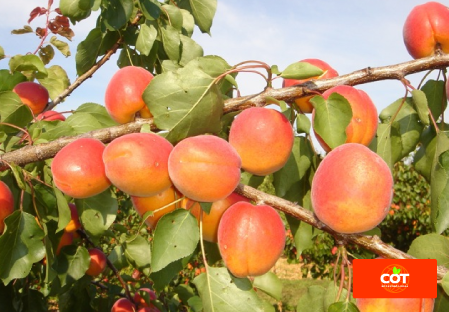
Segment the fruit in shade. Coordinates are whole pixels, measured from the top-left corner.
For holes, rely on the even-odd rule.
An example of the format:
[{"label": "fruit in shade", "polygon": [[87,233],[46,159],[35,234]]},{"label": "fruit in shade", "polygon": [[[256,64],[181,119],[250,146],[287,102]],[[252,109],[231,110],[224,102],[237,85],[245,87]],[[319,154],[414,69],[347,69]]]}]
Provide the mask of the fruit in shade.
[{"label": "fruit in shade", "polygon": [[136,304],[138,307],[139,308],[147,307],[150,308],[154,307],[154,305],[150,303],[147,303],[140,293],[141,292],[145,292],[147,293],[150,300],[156,300],[157,298],[156,293],[152,290],[148,288],[140,288],[139,290],[135,292],[133,299]]},{"label": "fruit in shade", "polygon": [[[332,68],[329,64],[321,60],[317,59],[304,59],[299,62],[306,62],[319,68],[323,70],[323,74],[322,75],[300,80],[290,79],[284,79],[282,87],[288,87],[306,82],[307,81],[319,79],[327,79],[339,76],[338,75],[338,72]],[[296,105],[298,106],[303,113],[311,113],[313,110],[313,106],[309,101],[313,96],[307,96],[299,98],[295,100]]]},{"label": "fruit in shade", "polygon": [[[150,211],[154,211],[159,209],[169,204],[182,197],[182,195],[178,192],[177,192],[173,186],[153,196],[149,197],[144,197],[130,196],[134,207],[142,218],[146,212]],[[146,224],[153,229],[155,229],[157,223],[162,216],[180,207],[180,203],[176,204],[173,204],[163,209],[156,212],[151,216],[146,219]]]},{"label": "fruit in shade", "polygon": [[129,300],[126,298],[121,298],[117,300],[112,307],[111,312],[132,312],[136,311],[135,308],[134,304]]},{"label": "fruit in shade", "polygon": [[342,233],[358,233],[370,230],[377,226],[386,217],[391,204],[393,193],[393,178],[389,167],[381,157],[363,145],[354,143],[347,143],[336,148],[327,155],[320,164],[313,178],[311,189],[311,200],[313,209],[317,217],[324,223],[335,231]]},{"label": "fruit in shade", "polygon": [[69,232],[68,232],[65,230],[64,230],[57,247],[56,251],[56,255],[59,255],[60,252],[63,246],[71,245],[73,241],[73,233]]},{"label": "fruit in shade", "polygon": [[175,187],[183,194],[190,199],[201,202],[213,202],[224,198],[231,194],[237,186],[240,180],[240,176],[241,160],[235,149],[225,140],[212,135],[201,135],[187,138],[178,143],[174,148],[169,158],[168,165],[169,173]]},{"label": "fruit in shade", "polygon": [[[230,194],[230,195],[223,199],[213,202],[210,210],[209,214],[204,212],[202,219],[202,229],[203,239],[207,241],[216,243],[218,240],[217,236],[219,223],[224,212],[232,205],[236,203],[241,201],[250,202],[250,200],[234,192]],[[197,219],[199,224],[200,220],[201,207],[200,204],[187,198],[185,206]]]},{"label": "fruit in shade", "polygon": [[411,56],[415,59],[426,57],[434,55],[437,49],[441,49],[445,53],[449,53],[449,8],[442,4],[437,2],[428,2],[423,4],[415,6],[406,18],[403,29],[403,39],[407,50]]},{"label": "fruit in shade", "polygon": [[10,215],[14,212],[14,200],[13,195],[10,189],[7,184],[6,184],[2,181],[0,181],[0,236],[3,232],[5,227],[4,220],[4,219]]},{"label": "fruit in shade", "polygon": [[105,96],[105,105],[108,112],[115,121],[122,124],[133,121],[138,113],[143,118],[148,118],[152,116],[142,97],[143,92],[153,78],[152,74],[144,68],[135,66],[128,66],[120,69],[113,75],[107,86]]},{"label": "fruit in shade", "polygon": [[53,121],[57,120],[64,121],[66,120],[65,116],[58,112],[49,110],[39,114],[36,118],[39,121],[43,120],[46,121]]},{"label": "fruit in shade", "polygon": [[24,104],[28,106],[32,111],[35,116],[42,112],[45,108],[49,100],[49,94],[46,88],[39,84],[31,81],[28,81],[19,83],[14,87],[12,91],[16,93]]},{"label": "fruit in shade", "polygon": [[54,182],[59,189],[67,195],[76,198],[87,198],[98,194],[106,190],[111,184],[105,173],[105,167],[103,163],[102,157],[105,146],[101,141],[91,138],[80,138],[68,144],[59,151],[54,158],[51,166]]},{"label": "fruit in shade", "polygon": [[388,312],[392,311],[399,312],[432,312],[434,308],[434,298],[358,298],[356,300],[356,304],[360,311],[361,312]]},{"label": "fruit in shade", "polygon": [[105,254],[100,250],[96,248],[93,248],[88,250],[90,257],[90,262],[88,270],[86,272],[87,275],[94,276],[94,277],[100,275],[105,269],[107,265],[107,259]]},{"label": "fruit in shade", "polygon": [[294,137],[292,126],[286,117],[281,113],[272,109],[254,107],[245,110],[236,117],[231,126],[229,136],[229,142],[235,149],[240,156],[242,161],[242,168],[246,171],[255,175],[264,176],[272,173],[278,170],[284,166],[290,156],[293,145]]},{"label": "fruit in shade", "polygon": [[[352,110],[352,118],[346,129],[347,138],[345,143],[359,143],[368,146],[373,139],[377,131],[378,119],[377,110],[374,104],[366,92],[355,88],[351,86],[341,85],[331,88],[323,93],[323,98],[327,100],[332,93],[337,93],[346,98],[350,105]],[[329,152],[331,149],[317,133],[315,132],[317,140],[325,151]],[[315,110],[312,118],[313,122],[315,117]]]},{"label": "fruit in shade", "polygon": [[285,244],[285,228],[282,220],[277,211],[269,205],[256,205],[246,202],[238,202],[226,210],[221,219],[218,229],[218,242],[220,253],[226,266],[233,275],[241,278],[249,276],[257,276],[262,275],[269,271],[274,265],[283,252]]},{"label": "fruit in shade", "polygon": [[106,174],[109,179],[116,187],[132,196],[147,197],[154,196],[167,189],[172,185],[168,171],[168,159],[173,147],[169,141],[159,135],[152,133],[131,133],[115,139],[105,148],[103,155],[103,159],[105,166]]},{"label": "fruit in shade", "polygon": [[71,203],[68,204],[71,214],[71,219],[67,225],[66,224],[65,230],[68,232],[73,233],[73,235],[77,237],[79,235],[75,232],[82,227],[79,219],[79,215],[75,204]]}]

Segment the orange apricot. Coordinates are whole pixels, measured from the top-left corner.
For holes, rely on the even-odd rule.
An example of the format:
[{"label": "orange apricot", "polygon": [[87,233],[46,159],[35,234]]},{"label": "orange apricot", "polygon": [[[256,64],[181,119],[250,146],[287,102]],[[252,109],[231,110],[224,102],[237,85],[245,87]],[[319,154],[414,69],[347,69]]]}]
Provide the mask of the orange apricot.
[{"label": "orange apricot", "polygon": [[388,312],[392,311],[399,312],[432,312],[434,307],[434,298],[358,298],[356,300],[356,304],[360,311],[361,312]]},{"label": "orange apricot", "polygon": [[19,97],[21,99],[22,103],[26,105],[30,108],[34,115],[41,113],[45,108],[49,100],[49,93],[45,87],[37,83],[29,81],[19,83],[14,87],[12,91],[16,93]]},{"label": "orange apricot", "polygon": [[90,256],[90,260],[89,267],[86,272],[85,274],[89,275],[94,277],[100,275],[105,269],[107,265],[107,259],[105,254],[100,250],[96,248],[92,248],[88,250]]}]

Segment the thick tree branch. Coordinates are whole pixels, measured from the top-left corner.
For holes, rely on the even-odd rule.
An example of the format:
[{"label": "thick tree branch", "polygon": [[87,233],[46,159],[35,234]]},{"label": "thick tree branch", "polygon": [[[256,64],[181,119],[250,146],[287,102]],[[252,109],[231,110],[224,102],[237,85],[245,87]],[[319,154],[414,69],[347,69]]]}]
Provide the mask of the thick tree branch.
[{"label": "thick tree branch", "polygon": [[[317,219],[312,212],[298,205],[284,199],[264,193],[246,185],[241,184],[237,187],[236,192],[247,198],[261,204],[266,204],[309,224],[316,228],[331,234],[335,238],[337,242],[346,243],[352,243],[362,247],[382,257],[390,259],[413,259],[413,257],[385,243],[377,236],[367,236],[360,234],[344,234],[336,232]],[[448,271],[448,269],[442,266],[437,266],[437,275],[438,281],[441,281],[444,276]]]}]

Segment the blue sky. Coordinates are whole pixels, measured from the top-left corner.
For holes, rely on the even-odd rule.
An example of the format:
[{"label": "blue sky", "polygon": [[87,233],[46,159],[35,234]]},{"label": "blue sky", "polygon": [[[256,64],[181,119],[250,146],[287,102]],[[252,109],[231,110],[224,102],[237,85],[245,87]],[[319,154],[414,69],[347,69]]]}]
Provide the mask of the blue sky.
[{"label": "blue sky", "polygon": [[[303,1],[281,0],[276,1],[234,0],[218,0],[218,7],[211,31],[212,37],[202,33],[196,28],[194,39],[204,48],[205,54],[220,55],[232,65],[245,60],[260,60],[272,65],[277,64],[281,70],[292,63],[305,58],[319,58],[330,64],[342,75],[362,68],[389,65],[412,60],[403,45],[402,28],[406,17],[414,6],[426,2],[414,0],[390,1],[385,0],[371,1],[357,1],[353,0],[337,1]],[[30,11],[36,6],[46,6],[47,0],[15,0],[4,3],[0,15],[0,44],[7,55],[22,54],[35,50],[40,40],[32,34],[22,35],[10,35],[11,30],[25,25]],[[109,79],[117,69],[114,57],[79,88],[63,103],[58,106],[56,110],[63,111],[73,109],[86,102],[104,103],[104,93]],[[403,96],[404,90],[402,84],[396,81],[384,81],[357,86],[369,93],[379,110]],[[72,56],[67,59],[59,55],[51,64],[62,65],[67,71],[72,82],[76,79],[75,66],[76,45],[84,39],[88,32],[95,25],[95,18],[91,18],[76,25],[74,29],[76,35],[71,45]],[[256,93],[264,87],[263,80],[257,75],[241,74],[238,79],[242,95]],[[413,85],[417,85],[423,74],[416,74],[409,77]],[[34,28],[43,24],[43,19],[37,19],[30,24]],[[7,59],[0,61],[0,69],[7,68]],[[281,79],[274,82],[274,87],[280,87]],[[445,5],[449,6],[449,1],[441,1]]]}]

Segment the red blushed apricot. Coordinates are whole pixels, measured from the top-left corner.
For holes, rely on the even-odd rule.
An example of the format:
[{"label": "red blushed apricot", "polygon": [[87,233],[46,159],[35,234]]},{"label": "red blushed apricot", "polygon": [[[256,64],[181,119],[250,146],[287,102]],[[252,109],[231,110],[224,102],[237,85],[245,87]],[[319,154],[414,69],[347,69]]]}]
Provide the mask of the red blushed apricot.
[{"label": "red blushed apricot", "polygon": [[96,248],[93,248],[88,250],[90,257],[90,262],[89,267],[85,274],[89,275],[94,277],[100,275],[105,269],[107,265],[107,259],[105,254],[100,250]]},{"label": "red blushed apricot", "polygon": [[133,299],[136,304],[139,307],[137,308],[149,307],[147,308],[152,308],[155,306],[152,304],[148,304],[145,300],[140,294],[139,292],[144,292],[148,293],[149,299],[152,300],[156,300],[157,298],[156,293],[152,290],[148,288],[140,288],[134,295]]},{"label": "red blushed apricot", "polygon": [[[374,104],[368,94],[362,90],[357,89],[351,86],[341,85],[327,90],[323,94],[323,98],[327,100],[332,93],[337,93],[346,98],[352,109],[352,118],[346,129],[347,138],[345,143],[359,143],[368,146],[373,139],[377,131],[378,119],[377,110]],[[325,151],[329,152],[331,149],[320,136],[315,133],[317,140]],[[314,113],[312,119],[314,121]]]},{"label": "red blushed apricot", "polygon": [[105,166],[107,176],[116,187],[132,196],[147,197],[154,196],[167,189],[172,185],[168,172],[168,159],[173,147],[169,141],[159,135],[152,133],[131,133],[113,140],[106,148],[103,154],[103,159]]},{"label": "red blushed apricot", "polygon": [[39,114],[36,118],[39,121],[43,120],[46,121],[53,121],[57,120],[64,121],[66,120],[65,116],[58,112],[49,110]]},{"label": "red blushed apricot", "polygon": [[130,122],[134,120],[137,113],[139,113],[142,118],[147,118],[152,116],[142,98],[142,95],[145,89],[153,78],[152,74],[144,68],[135,66],[128,66],[120,69],[113,75],[107,87],[105,95],[105,107],[112,118],[117,122],[122,124]]},{"label": "red blushed apricot", "polygon": [[265,205],[256,205],[246,202],[238,202],[227,209],[223,215],[219,224],[218,231],[218,242],[220,253],[226,266],[233,275],[241,278],[249,276],[257,276],[262,275],[269,271],[274,265],[283,252],[285,244],[285,228],[282,220],[276,210],[269,206]]},{"label": "red blushed apricot", "polygon": [[71,214],[71,219],[67,225],[66,225],[65,229],[67,232],[74,233],[72,234],[76,237],[80,236],[75,232],[82,227],[79,219],[79,215],[75,204],[71,203],[68,203]]},{"label": "red blushed apricot", "polygon": [[169,157],[168,166],[170,177],[178,190],[187,197],[195,201],[204,202],[213,202],[224,198],[231,194],[237,186],[240,180],[241,159],[233,147],[225,140],[212,135],[198,135],[200,136],[190,137],[183,140],[176,145]]},{"label": "red blushed apricot", "polygon": [[62,248],[63,247],[69,245],[71,245],[73,241],[73,233],[68,232],[65,230],[64,230],[57,247],[55,255],[59,255]]},{"label": "red blushed apricot", "polygon": [[388,312],[392,311],[399,312],[432,312],[434,307],[434,298],[358,298],[356,300],[356,304],[360,311],[361,312]]},{"label": "red blushed apricot", "polygon": [[5,227],[4,220],[4,219],[10,215],[14,212],[14,202],[13,195],[10,189],[4,182],[0,181],[0,236],[3,232]]},{"label": "red blushed apricot", "polygon": [[[304,82],[312,80],[325,79],[333,78],[338,76],[338,72],[334,69],[327,63],[321,60],[317,59],[304,59],[299,62],[306,62],[319,68],[323,70],[323,74],[322,75],[300,80],[290,79],[284,79],[282,87],[288,87],[304,83]],[[299,98],[294,101],[303,113],[311,113],[313,110],[313,106],[309,101],[313,96],[308,96]]]},{"label": "red blushed apricot", "polygon": [[245,110],[238,115],[231,125],[229,136],[229,143],[234,147],[241,158],[242,162],[242,168],[246,171],[252,174],[262,176],[270,174],[282,168],[288,160],[293,146],[294,136],[292,126],[286,117],[278,111],[271,109],[257,107],[253,107]]},{"label": "red blushed apricot", "polygon": [[129,299],[125,298],[121,298],[117,300],[112,307],[111,312],[134,312],[136,311],[135,306]]},{"label": "red blushed apricot", "polygon": [[408,52],[415,59],[421,58],[434,55],[437,49],[441,49],[445,53],[449,53],[449,8],[438,2],[428,2],[424,4],[415,6],[409,14],[405,22],[403,29],[403,39]]},{"label": "red blushed apricot", "polygon": [[80,138],[68,144],[59,151],[54,158],[51,166],[54,182],[59,189],[66,194],[74,198],[87,198],[98,194],[106,190],[111,184],[105,173],[105,167],[103,163],[102,157],[105,146],[101,141],[91,138]]},{"label": "red blushed apricot", "polygon": [[173,204],[161,210],[159,209],[175,201],[181,197],[181,194],[175,190],[173,186],[153,196],[149,197],[144,197],[130,196],[134,207],[141,217],[147,212],[151,211],[159,210],[145,220],[146,224],[153,229],[155,229],[157,223],[162,216],[172,211],[181,206],[180,204]]},{"label": "red blushed apricot", "polygon": [[[232,205],[238,202],[242,201],[246,202],[250,202],[250,200],[234,192],[227,197],[223,199],[213,202],[210,210],[209,214],[204,212],[202,219],[202,231],[203,239],[210,242],[216,243],[218,240],[218,227],[222,216],[227,209]],[[196,217],[199,224],[200,220],[201,207],[199,203],[193,201],[188,199],[186,204],[186,208]]]},{"label": "red blushed apricot", "polygon": [[46,88],[39,84],[34,82],[27,81],[19,83],[14,87],[12,91],[16,93],[24,104],[30,107],[34,115],[41,113],[45,108],[49,100],[49,94]]},{"label": "red blushed apricot", "polygon": [[388,166],[382,158],[363,145],[354,143],[347,143],[336,148],[327,155],[320,164],[313,178],[311,190],[311,198],[313,210],[319,219],[335,231],[342,233],[356,233],[363,232],[373,229],[386,217],[391,204],[393,192],[393,178]]}]

